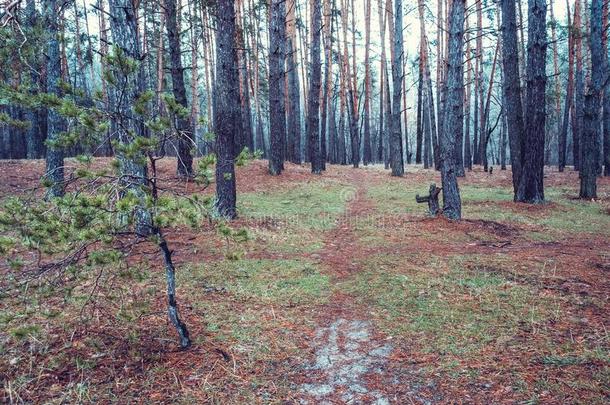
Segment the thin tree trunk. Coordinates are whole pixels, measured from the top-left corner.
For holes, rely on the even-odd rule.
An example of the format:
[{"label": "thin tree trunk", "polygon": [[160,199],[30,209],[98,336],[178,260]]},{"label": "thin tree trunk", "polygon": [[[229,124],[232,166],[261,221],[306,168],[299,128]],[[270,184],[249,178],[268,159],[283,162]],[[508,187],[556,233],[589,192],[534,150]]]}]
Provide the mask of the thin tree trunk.
[{"label": "thin tree trunk", "polygon": [[580,170],[580,158],[581,154],[580,141],[583,125],[584,116],[585,86],[585,81],[583,67],[583,49],[582,45],[583,31],[582,19],[581,0],[576,0],[575,5],[573,25],[574,36],[575,58],[576,69],[575,72],[575,89],[574,112],[572,122],[573,144],[573,154],[574,170]]},{"label": "thin tree trunk", "polygon": [[370,117],[371,93],[371,83],[370,60],[370,30],[371,8],[371,0],[365,0],[365,81],[364,88],[365,86],[364,107],[364,132],[363,163],[366,167],[372,160],[371,143]]},{"label": "thin tree trunk", "polygon": [[334,29],[334,19],[332,18],[333,6],[330,0],[324,0],[324,24],[323,28],[324,38],[325,69],[324,74],[324,86],[322,98],[321,115],[320,150],[322,166],[322,170],[326,170],[326,163],[328,159],[328,153],[326,145],[332,150],[335,144],[333,136],[326,136],[330,131],[328,123],[329,109],[330,111],[330,120],[334,120],[333,108],[330,101],[332,80],[332,48]]},{"label": "thin tree trunk", "polygon": [[549,8],[551,23],[551,40],[553,52],[554,85],[555,83],[554,93],[556,130],[552,132],[550,138],[546,144],[546,156],[545,160],[549,165],[551,162],[551,152],[554,148],[556,142],[558,142],[558,138],[561,131],[561,99],[560,76],[559,68],[558,45],[556,33],[556,28],[557,22],[555,19],[553,4],[555,0],[549,0]]},{"label": "thin tree trunk", "polygon": [[423,41],[420,38],[420,54],[418,68],[418,86],[417,109],[417,120],[416,124],[417,128],[416,139],[416,164],[422,164],[423,139],[424,141],[423,130],[423,66],[422,45]]},{"label": "thin tree trunk", "polygon": [[[570,15],[569,0],[566,0],[566,4],[568,25],[568,73],[566,94],[562,126],[558,142],[558,168],[559,172],[563,172],[566,166],[567,138],[570,116],[570,114],[574,109],[573,101],[574,103],[574,59],[575,55],[574,38],[574,32]],[[571,120],[574,120],[573,115]]]},{"label": "thin tree trunk", "polygon": [[464,167],[471,171],[472,169],[472,156],[471,152],[470,129],[471,93],[472,67],[471,58],[472,60],[472,52],[470,43],[469,24],[468,15],[465,18],[465,40],[467,48],[466,47],[467,72],[465,96],[465,103],[464,101],[465,109],[464,113],[465,115],[465,123],[464,152]]},{"label": "thin tree trunk", "polygon": [[380,69],[379,74],[380,79],[379,84],[379,119],[378,144],[377,149],[377,160],[380,162],[384,160],[384,149],[385,127],[384,122],[385,100],[390,95],[385,93],[385,83],[387,79],[385,72],[386,72],[386,49],[385,30],[386,26],[384,0],[378,0],[378,13],[379,27],[381,46]]}]

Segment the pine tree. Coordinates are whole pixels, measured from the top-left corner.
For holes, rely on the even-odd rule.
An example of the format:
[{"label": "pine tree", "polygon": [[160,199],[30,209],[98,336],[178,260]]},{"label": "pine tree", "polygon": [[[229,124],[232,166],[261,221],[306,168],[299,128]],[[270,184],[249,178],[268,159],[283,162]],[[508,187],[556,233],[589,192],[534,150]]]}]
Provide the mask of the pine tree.
[{"label": "pine tree", "polygon": [[234,138],[240,121],[239,96],[239,80],[237,64],[237,51],[235,46],[236,30],[234,0],[222,0],[217,3],[216,57],[217,69],[214,99],[214,130],[216,137],[216,208],[219,215],[229,219],[235,218],[237,214],[236,207],[235,151],[235,142]]}]

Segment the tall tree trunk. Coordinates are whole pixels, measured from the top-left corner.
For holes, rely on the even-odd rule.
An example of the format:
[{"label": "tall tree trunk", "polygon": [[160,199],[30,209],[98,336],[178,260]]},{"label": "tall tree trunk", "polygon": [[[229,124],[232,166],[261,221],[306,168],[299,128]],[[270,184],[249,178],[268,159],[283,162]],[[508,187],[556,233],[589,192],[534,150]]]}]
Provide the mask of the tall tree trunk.
[{"label": "tall tree trunk", "polygon": [[424,141],[423,128],[423,83],[423,69],[422,44],[423,42],[420,38],[420,51],[418,69],[418,93],[417,102],[416,141],[416,164],[422,164],[423,139]]},{"label": "tall tree trunk", "polygon": [[[60,45],[59,14],[61,5],[61,1],[51,0],[43,0],[43,11],[48,34],[48,39],[46,52],[47,56],[46,64],[47,86],[47,93],[57,97],[62,97],[61,80],[62,82],[62,67]],[[48,109],[47,118],[47,141],[49,142],[46,159],[46,172],[45,176],[50,185],[47,190],[47,197],[61,197],[64,193],[64,152],[61,146],[57,144],[61,134],[66,128],[66,119],[53,109]]]},{"label": "tall tree trunk", "polygon": [[287,29],[287,47],[286,52],[288,91],[288,102],[286,107],[287,113],[287,128],[288,158],[294,163],[301,164],[301,120],[300,89],[297,56],[296,16],[296,0],[289,0],[287,3],[287,19],[286,23]]},{"label": "tall tree trunk", "polygon": [[[134,115],[132,107],[145,90],[143,76],[143,64],[140,63],[134,72],[126,73],[118,69],[122,75],[119,87],[115,88],[111,108],[116,121],[114,125],[119,143],[124,147],[132,146],[137,140],[145,135],[143,123]],[[110,10],[110,26],[114,47],[120,50],[121,55],[137,63],[142,60],[142,55],[138,33],[136,9],[133,3],[129,0],[109,0]],[[147,180],[147,165],[134,158],[119,152],[119,158],[121,174],[127,179],[125,186],[140,200],[140,205],[135,214],[136,232],[142,235],[150,235],[152,231],[152,214],[145,207]],[[110,66],[117,71],[116,66]]]},{"label": "tall tree trunk", "polygon": [[581,0],[576,0],[575,5],[573,25],[576,69],[575,72],[575,89],[574,112],[572,122],[573,144],[573,154],[574,170],[580,170],[580,160],[581,154],[580,141],[582,133],[584,116],[585,86],[585,81],[583,67],[583,54],[582,39],[584,34],[582,20]]},{"label": "tall tree trunk", "polygon": [[285,0],[271,0],[271,7],[269,29],[269,39],[270,43],[269,56],[269,97],[270,119],[270,151],[269,170],[272,175],[279,175],[284,169],[284,154],[286,139],[286,120],[285,97],[285,46],[286,36],[285,23],[286,19],[285,4]]},{"label": "tall tree trunk", "polygon": [[329,154],[326,145],[328,144],[331,151],[335,144],[335,137],[326,135],[330,131],[328,121],[329,111],[330,109],[330,121],[334,120],[334,113],[331,101],[332,69],[332,48],[334,29],[334,19],[332,15],[334,7],[329,0],[324,0],[324,23],[323,27],[324,39],[325,68],[324,73],[324,86],[322,98],[320,136],[320,150],[322,166],[322,170],[326,170],[326,163]]},{"label": "tall tree trunk", "polygon": [[[602,162],[604,165],[604,176],[610,176],[610,82],[607,80],[603,94],[603,157]],[[602,43],[602,47],[604,51],[605,70],[607,73],[610,69],[610,51],[608,48],[608,42],[610,18],[610,6],[608,1],[605,1],[603,7],[603,27],[607,27],[603,30]]]},{"label": "tall tree trunk", "polygon": [[[574,59],[575,55],[574,40],[574,32],[570,15],[569,0],[566,0],[566,4],[568,25],[568,73],[566,95],[564,107],[563,120],[561,130],[558,141],[558,168],[559,172],[563,172],[565,168],[566,164],[567,139],[570,116],[570,112],[574,110]],[[571,120],[574,120],[573,115]]]},{"label": "tall tree trunk", "polygon": [[366,167],[372,160],[371,143],[370,116],[371,81],[370,62],[370,30],[371,8],[371,0],[365,0],[365,81],[364,88],[365,86],[364,103],[364,130],[363,163]]},{"label": "tall tree trunk", "polygon": [[248,63],[248,55],[244,32],[245,22],[242,25],[242,16],[241,9],[244,3],[240,0],[235,2],[236,12],[236,41],[238,62],[240,89],[240,125],[235,138],[236,156],[245,148],[252,150],[253,146],[253,138],[252,121],[250,99],[249,74]]},{"label": "tall tree trunk", "polygon": [[475,123],[474,132],[474,164],[481,164],[482,160],[481,151],[481,146],[484,142],[485,123],[484,122],[484,110],[483,106],[484,100],[483,69],[483,48],[482,41],[483,37],[482,18],[482,1],[476,1],[477,26],[476,43],[475,84],[475,104],[474,117]]},{"label": "tall tree trunk", "polygon": [[527,146],[524,151],[523,171],[520,179],[517,200],[521,202],[540,203],[544,201],[544,188],[543,184],[546,107],[546,57],[547,43],[546,20],[546,0],[529,0],[528,20],[529,24],[528,31],[527,96],[527,115],[525,135],[525,142]]},{"label": "tall tree trunk", "polygon": [[386,112],[386,100],[389,100],[390,95],[386,91],[386,84],[389,79],[387,75],[386,38],[387,13],[385,4],[385,0],[378,0],[378,15],[381,46],[380,68],[379,77],[380,75],[379,87],[380,91],[379,102],[379,115],[378,148],[378,160],[381,162],[385,162],[387,153],[385,146],[385,140],[389,129],[385,124],[387,120],[385,116]]},{"label": "tall tree trunk", "polygon": [[551,40],[553,52],[554,86],[555,120],[556,131],[553,131],[545,147],[546,153],[545,161],[549,164],[551,163],[552,152],[553,148],[558,141],[558,138],[561,131],[561,98],[560,75],[559,68],[558,45],[556,30],[557,21],[555,19],[553,4],[555,0],[549,0],[549,5],[551,32]]},{"label": "tall tree trunk", "polygon": [[602,0],[591,0],[590,40],[591,58],[591,80],[585,100],[584,129],[582,136],[582,157],[580,175],[580,198],[587,199],[597,198],[597,179],[599,162],[598,162],[600,146],[599,142],[600,126],[601,122],[599,116],[602,88],[609,75],[608,71],[604,69],[604,55],[605,51],[602,46],[603,17],[602,6]]},{"label": "tall tree trunk", "polygon": [[467,48],[466,48],[467,72],[465,96],[465,100],[464,104],[465,108],[464,115],[465,113],[465,123],[464,152],[464,167],[472,171],[472,159],[470,135],[471,90],[472,68],[471,58],[472,60],[472,52],[470,43],[469,24],[468,15],[465,18],[465,40]]},{"label": "tall tree trunk", "polygon": [[190,28],[191,62],[192,68],[190,80],[191,101],[191,105],[189,121],[193,138],[193,146],[195,146],[197,154],[200,155],[202,151],[201,149],[203,142],[199,126],[200,107],[199,86],[199,67],[198,36],[197,30],[198,12],[198,2],[196,2],[191,6],[190,2],[188,2],[189,18]]},{"label": "tall tree trunk", "polygon": [[73,1],[74,21],[74,28],[75,32],[74,43],[74,51],[75,49],[77,67],[74,78],[75,82],[75,88],[80,88],[87,97],[89,96],[89,91],[88,80],[86,76],[86,70],[83,56],[81,31],[79,10],[78,9],[78,1]]},{"label": "tall tree trunk", "polygon": [[311,68],[308,103],[308,123],[307,127],[309,142],[309,153],[311,164],[311,171],[315,174],[320,174],[322,169],[319,133],[320,122],[319,118],[320,102],[321,74],[321,60],[320,39],[322,27],[321,24],[321,0],[311,0],[310,6],[311,18],[311,30],[312,38],[310,50],[310,58]]},{"label": "tall tree trunk", "polygon": [[[186,109],[188,108],[185,83],[181,57],[181,45],[180,30],[177,19],[177,0],[165,0],[166,25],[171,65],[171,72],[173,95],[177,103]],[[177,134],[176,149],[177,147],[177,175],[184,177],[190,177],[193,173],[191,147],[194,143],[192,138],[192,134],[187,115],[176,114],[174,123]]]},{"label": "tall tree trunk", "polygon": [[[31,108],[26,113],[26,118],[30,125],[26,133],[27,159],[37,159],[45,156],[45,146],[44,142],[46,134],[43,122],[46,121],[46,111],[42,109]],[[30,77],[32,89],[30,93],[37,94],[44,89],[42,70],[43,61],[39,55],[33,54],[30,60],[30,64],[35,68],[30,70]],[[35,0],[28,0],[26,4],[27,25],[33,31],[39,27],[40,23]]]},{"label": "tall tree trunk", "polygon": [[352,39],[351,43],[352,47],[352,61],[351,65],[352,69],[351,75],[352,83],[351,89],[352,107],[352,119],[351,123],[352,133],[352,163],[353,167],[357,168],[361,160],[361,143],[359,121],[360,112],[359,105],[359,100],[358,79],[357,74],[358,68],[356,58],[356,35],[355,0],[351,0],[346,0],[346,4],[349,8],[351,12],[351,27]]},{"label": "tall tree trunk", "polygon": [[214,122],[216,138],[216,153],[217,157],[216,172],[216,211],[225,218],[232,219],[236,217],[236,184],[234,164],[235,155],[235,134],[241,118],[239,100],[239,75],[237,63],[237,52],[235,44],[236,34],[236,15],[233,0],[218,0],[217,5],[216,28],[216,78],[214,100]]},{"label": "tall tree trunk", "polygon": [[515,201],[517,197],[522,170],[523,158],[524,126],[520,79],[519,74],[519,53],[518,48],[515,0],[502,0],[502,10],[503,70],[504,74],[503,91],[506,102],[506,115],[508,136],[510,148],[510,154],[514,195]]},{"label": "tall tree trunk", "polygon": [[481,131],[479,147],[480,147],[479,153],[480,163],[484,166],[484,170],[488,172],[488,164],[487,147],[489,142],[489,138],[491,134],[490,128],[488,126],[491,97],[493,88],[497,59],[501,44],[501,40],[497,42],[490,74],[489,83],[487,94],[485,101],[485,106],[483,110],[483,117],[481,121]]},{"label": "tall tree trunk", "polygon": [[395,0],[394,17],[394,33],[392,65],[393,97],[392,102],[393,106],[391,144],[391,160],[392,176],[402,176],[404,173],[404,168],[402,146],[401,115],[401,97],[403,74],[402,68],[403,48],[403,17],[402,0]]},{"label": "tall tree trunk", "polygon": [[[445,75],[446,77],[446,51],[443,47],[447,21],[445,21],[443,7],[444,3],[450,4],[447,0],[437,0],[437,14],[436,18],[437,24],[436,30],[437,34],[436,55],[437,62],[436,71],[436,92],[437,110],[439,119],[438,126],[439,136],[443,129],[443,104],[446,100]],[[419,9],[420,29],[423,33],[425,29],[425,22],[423,14],[424,5],[422,0],[419,0]],[[439,157],[440,159],[438,144],[435,150],[435,167],[440,170],[439,163],[440,165]],[[426,38],[426,52],[427,50],[428,42]]]},{"label": "tall tree trunk", "polygon": [[457,138],[463,127],[463,46],[465,0],[452,0],[450,7],[450,16],[448,49],[449,55],[447,63],[447,94],[443,130],[440,139],[440,146],[441,174],[443,194],[443,214],[446,218],[457,220],[461,219],[461,202],[456,173],[455,151]]}]

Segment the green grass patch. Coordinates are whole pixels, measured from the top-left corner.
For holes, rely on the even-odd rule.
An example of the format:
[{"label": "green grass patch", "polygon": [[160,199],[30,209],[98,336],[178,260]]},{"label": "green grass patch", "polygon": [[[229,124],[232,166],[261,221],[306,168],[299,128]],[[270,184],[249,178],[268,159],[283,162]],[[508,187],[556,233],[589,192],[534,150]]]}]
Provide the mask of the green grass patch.
[{"label": "green grass patch", "polygon": [[338,217],[345,212],[346,203],[354,194],[354,188],[333,182],[299,183],[294,188],[241,194],[238,208],[241,215],[248,218],[259,219],[273,218],[287,224],[293,229],[305,228],[319,230],[327,230],[333,228]]},{"label": "green grass patch", "polygon": [[346,283],[345,288],[359,300],[374,306],[379,310],[381,323],[389,333],[411,337],[417,336],[425,351],[464,356],[474,356],[487,345],[510,340],[524,325],[529,327],[543,322],[552,316],[551,302],[539,296],[534,288],[514,283],[500,274],[481,271],[463,266],[460,259],[448,259],[436,258],[429,260],[427,268],[421,268],[419,264],[413,263],[409,257],[372,258],[365,266],[365,270],[354,279]]},{"label": "green grass patch", "polygon": [[[327,275],[322,275],[314,265],[309,262],[301,260],[239,260],[209,263],[198,267],[187,273],[189,278],[208,286],[224,289],[243,300],[256,299],[259,303],[283,306],[291,306],[303,304],[322,303],[327,299],[329,292],[329,279]],[[184,279],[184,283],[193,282]]]},{"label": "green grass patch", "polygon": [[546,198],[558,204],[560,209],[555,209],[538,222],[542,225],[553,230],[560,231],[566,231],[584,233],[590,233],[604,235],[610,235],[610,215],[604,211],[604,206],[599,203],[595,202],[572,199],[577,193],[560,188],[552,188],[545,190]]},{"label": "green grass patch", "polygon": [[426,208],[416,202],[415,198],[417,194],[423,196],[428,194],[429,185],[418,185],[405,182],[390,181],[383,184],[370,187],[367,190],[367,196],[375,201],[378,211],[385,214],[396,213],[421,213],[425,216]]}]

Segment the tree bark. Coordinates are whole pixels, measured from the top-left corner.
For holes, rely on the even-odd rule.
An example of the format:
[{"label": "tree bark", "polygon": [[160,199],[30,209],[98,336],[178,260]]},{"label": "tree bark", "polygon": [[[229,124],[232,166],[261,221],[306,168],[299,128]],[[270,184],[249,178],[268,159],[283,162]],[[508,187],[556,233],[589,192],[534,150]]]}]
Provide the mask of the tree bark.
[{"label": "tree bark", "polygon": [[598,160],[600,147],[599,143],[600,125],[601,124],[599,115],[601,104],[602,87],[608,76],[608,72],[604,68],[604,55],[605,51],[602,46],[603,17],[602,8],[602,0],[591,0],[590,40],[591,58],[591,81],[585,98],[584,129],[582,136],[582,157],[580,175],[580,188],[579,197],[585,199],[592,199],[597,198],[597,179],[599,162]]},{"label": "tree bark", "polygon": [[217,5],[216,28],[216,78],[214,100],[214,122],[216,138],[216,153],[217,157],[216,172],[216,210],[220,216],[230,219],[237,217],[236,206],[236,184],[234,164],[235,152],[235,135],[239,120],[241,119],[239,99],[239,76],[237,62],[237,51],[235,46],[236,30],[236,15],[233,0],[218,0]]},{"label": "tree bark", "polygon": [[285,51],[286,31],[285,23],[286,19],[285,4],[285,0],[271,0],[271,7],[269,29],[269,87],[270,129],[270,151],[269,170],[271,175],[279,175],[284,169],[284,154],[286,139],[286,119],[285,96]]},{"label": "tree bark", "polygon": [[[575,55],[574,42],[574,32],[570,15],[569,0],[566,0],[567,15],[568,23],[568,74],[562,126],[558,141],[558,168],[559,172],[563,172],[566,166],[567,142],[567,137],[570,118],[570,112],[574,110],[574,59]],[[572,115],[572,121],[574,118]]]},{"label": "tree bark", "polygon": [[402,145],[401,116],[401,98],[403,74],[402,68],[403,48],[403,17],[402,0],[395,0],[394,17],[394,36],[392,66],[393,92],[393,98],[392,102],[393,106],[391,142],[391,160],[392,176],[400,176],[404,175],[404,169]]},{"label": "tree bark", "polygon": [[523,157],[524,128],[521,89],[519,73],[519,57],[515,8],[515,0],[502,0],[502,13],[503,67],[504,77],[503,88],[504,98],[506,101],[506,114],[508,137],[509,141],[513,188],[515,201],[517,199],[518,189],[522,171]]},{"label": "tree bark", "polygon": [[365,86],[364,103],[364,128],[363,163],[366,167],[372,160],[371,143],[370,114],[371,83],[370,60],[370,29],[371,7],[371,0],[365,0],[365,81],[364,88]]},{"label": "tree bark", "polygon": [[330,111],[330,121],[334,120],[334,111],[330,101],[332,80],[332,48],[334,29],[333,8],[330,0],[324,0],[324,23],[323,27],[324,39],[325,68],[324,73],[324,86],[322,98],[320,125],[320,150],[322,170],[326,170],[326,163],[328,159],[327,143],[332,151],[335,144],[335,137],[326,135],[330,131],[328,122],[329,120],[329,109]]},{"label": "tree bark", "polygon": [[288,88],[287,119],[287,129],[288,157],[290,161],[297,164],[301,164],[301,120],[300,89],[297,58],[296,33],[296,0],[289,0],[287,3],[287,19],[286,23],[287,29],[287,47],[286,52]]},{"label": "tree bark", "polygon": [[[603,93],[603,157],[602,162],[604,165],[604,176],[610,176],[610,82],[607,81]],[[605,51],[604,52],[605,70],[607,73],[610,69],[610,50],[608,50],[608,40],[609,24],[610,6],[608,1],[605,1],[603,7],[603,26],[604,28],[602,38],[602,47]]]},{"label": "tree bark", "polygon": [[584,91],[585,81],[583,67],[583,61],[582,40],[583,34],[581,12],[581,0],[576,0],[575,5],[573,25],[575,54],[576,61],[575,78],[575,91],[574,110],[572,122],[573,146],[573,161],[575,170],[579,170],[581,153],[580,142],[582,131],[584,116],[584,104],[585,98]]},{"label": "tree bark", "polygon": [[544,172],[544,153],[546,110],[546,57],[547,43],[546,20],[546,0],[529,0],[528,20],[529,24],[528,31],[527,96],[527,116],[525,138],[527,146],[524,151],[523,171],[520,179],[517,200],[521,202],[534,203],[542,203],[544,199],[544,188],[543,184]]},{"label": "tree bark", "polygon": [[455,151],[457,134],[463,126],[463,45],[465,0],[452,0],[450,7],[450,16],[448,49],[449,55],[447,63],[447,78],[446,82],[447,92],[443,130],[440,139],[441,174],[443,194],[443,215],[449,219],[457,220],[461,219],[461,202],[456,173]]},{"label": "tree bark", "polygon": [[[59,140],[60,135],[66,128],[66,119],[53,109],[47,109],[47,141],[50,143],[47,150],[46,163],[46,171],[45,176],[51,184],[47,190],[47,197],[61,197],[64,193],[64,151],[61,146],[56,144]],[[43,5],[43,9],[48,35],[46,68],[47,80],[47,93],[55,96],[61,98],[63,94],[61,89],[62,73],[62,68],[60,48],[59,13],[61,2],[54,0],[44,0]]]},{"label": "tree bark", "polygon": [[[182,52],[180,31],[177,20],[177,0],[165,0],[166,25],[171,65],[171,72],[173,95],[176,102],[187,110],[188,106],[181,56]],[[191,148],[194,143],[187,115],[176,114],[174,121],[175,128],[177,135],[176,145],[177,157],[177,175],[184,177],[190,177],[193,173],[193,159],[191,153]]]},{"label": "tree bark", "polygon": [[385,31],[386,21],[385,19],[384,0],[378,0],[378,14],[381,49],[379,80],[379,103],[378,107],[379,111],[379,123],[377,153],[377,160],[381,163],[384,159],[384,149],[385,127],[384,122],[385,98],[390,96],[385,93],[385,82],[387,79],[385,74],[386,68]]},{"label": "tree bark", "polygon": [[464,167],[471,171],[472,169],[472,156],[471,149],[470,132],[471,90],[472,68],[471,58],[472,52],[470,43],[469,24],[468,15],[465,18],[465,29],[466,55],[467,63],[466,67],[467,71],[465,95],[465,100],[464,104],[465,108],[464,115],[465,113],[465,123],[464,152]]},{"label": "tree bark", "polygon": [[321,24],[321,0],[311,0],[310,6],[311,18],[311,29],[312,39],[310,49],[310,58],[311,68],[308,103],[308,123],[307,127],[309,142],[309,153],[311,164],[311,171],[315,174],[320,174],[322,170],[319,133],[320,122],[319,118],[320,102],[321,74],[321,52],[320,48]]}]

